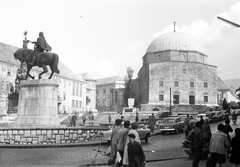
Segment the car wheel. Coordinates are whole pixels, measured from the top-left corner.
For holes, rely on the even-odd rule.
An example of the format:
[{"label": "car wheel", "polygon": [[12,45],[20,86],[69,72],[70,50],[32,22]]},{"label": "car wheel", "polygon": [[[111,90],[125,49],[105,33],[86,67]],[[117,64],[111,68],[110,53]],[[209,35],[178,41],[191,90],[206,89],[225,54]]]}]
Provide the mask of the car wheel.
[{"label": "car wheel", "polygon": [[145,137],[145,143],[148,143],[148,134],[146,134]]},{"label": "car wheel", "polygon": [[165,135],[165,132],[162,132],[162,135]]}]

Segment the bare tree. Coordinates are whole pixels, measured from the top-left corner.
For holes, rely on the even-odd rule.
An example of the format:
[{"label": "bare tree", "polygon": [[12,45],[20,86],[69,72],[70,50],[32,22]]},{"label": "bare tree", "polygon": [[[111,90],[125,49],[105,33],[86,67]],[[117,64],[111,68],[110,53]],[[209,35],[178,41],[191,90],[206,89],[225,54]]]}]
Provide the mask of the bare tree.
[{"label": "bare tree", "polygon": [[129,105],[128,104],[128,98],[132,98],[133,96],[133,90],[131,88],[131,81],[133,76],[134,70],[130,67],[127,68],[127,73],[124,77],[125,85],[124,94],[124,98],[125,106]]}]

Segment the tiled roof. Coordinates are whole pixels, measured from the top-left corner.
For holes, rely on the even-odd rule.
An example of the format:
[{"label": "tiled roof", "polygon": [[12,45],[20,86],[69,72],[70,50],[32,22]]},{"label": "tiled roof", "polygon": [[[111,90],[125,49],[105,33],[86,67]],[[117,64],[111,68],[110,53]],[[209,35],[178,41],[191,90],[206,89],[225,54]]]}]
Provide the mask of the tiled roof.
[{"label": "tiled roof", "polygon": [[162,35],[156,38],[149,46],[146,52],[147,53],[159,52],[164,51],[170,50],[185,51],[195,51],[204,54],[203,50],[201,46],[198,41],[189,35],[185,34],[186,33],[175,32],[171,32]]},{"label": "tiled roof", "polygon": [[85,74],[81,74],[81,77],[86,81],[96,81],[96,79],[95,79],[88,73],[83,73]]},{"label": "tiled roof", "polygon": [[[0,42],[0,61],[10,64],[17,65],[15,66],[20,66],[20,62],[18,60],[14,59],[13,53],[20,48],[11,45],[5,44]],[[79,81],[86,82],[80,77],[82,76],[79,76],[72,71],[65,65],[60,61],[59,60],[58,68],[60,71],[60,72],[59,76],[70,79]],[[57,75],[59,74],[55,74],[53,75]],[[61,57],[60,58],[61,60]]]},{"label": "tiled roof", "polygon": [[97,84],[96,85],[111,84],[117,83],[115,82],[118,81],[123,81],[124,83],[124,78],[120,76],[116,76],[112,77],[105,78],[99,79],[97,79]]},{"label": "tiled roof", "polygon": [[230,90],[221,79],[219,76],[217,79],[217,90],[219,90],[222,91],[220,90],[225,91],[229,91]]}]

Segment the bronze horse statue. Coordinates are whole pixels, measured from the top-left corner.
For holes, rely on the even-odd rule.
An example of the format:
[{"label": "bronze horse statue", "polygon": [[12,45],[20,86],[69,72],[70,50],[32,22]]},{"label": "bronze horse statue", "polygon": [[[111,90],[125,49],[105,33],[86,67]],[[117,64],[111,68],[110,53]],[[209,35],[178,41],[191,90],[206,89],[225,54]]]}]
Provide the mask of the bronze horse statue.
[{"label": "bronze horse statue", "polygon": [[[34,76],[31,75],[30,72],[33,66],[39,66],[40,63],[42,68],[43,68],[43,72],[41,72],[38,76],[39,80],[40,79],[43,74],[48,72],[47,66],[48,64],[52,72],[48,79],[51,79],[54,73],[54,72],[58,74],[61,72],[58,69],[59,56],[57,54],[49,52],[42,52],[37,54],[37,58],[31,66],[30,62],[32,61],[32,56],[34,51],[29,49],[21,48],[22,49],[18,49],[14,54],[14,58],[19,60],[22,63],[26,62],[27,66],[26,78],[27,80],[28,76],[34,79]],[[37,61],[38,59],[38,63]]]}]

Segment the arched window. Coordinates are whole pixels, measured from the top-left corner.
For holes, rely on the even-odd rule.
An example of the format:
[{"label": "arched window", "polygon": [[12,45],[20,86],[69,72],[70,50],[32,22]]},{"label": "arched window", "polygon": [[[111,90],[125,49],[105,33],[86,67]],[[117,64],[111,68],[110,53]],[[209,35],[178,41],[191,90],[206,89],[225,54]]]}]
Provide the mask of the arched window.
[{"label": "arched window", "polygon": [[203,95],[203,99],[204,103],[207,103],[208,101],[208,93],[206,91]]},{"label": "arched window", "polygon": [[179,87],[179,81],[175,80],[174,83],[174,87]]},{"label": "arched window", "polygon": [[165,81],[161,80],[159,82],[159,87],[163,87],[164,86],[164,82]]},{"label": "arched window", "polygon": [[182,74],[186,74],[187,72],[187,67],[186,66],[182,66],[181,70]]},{"label": "arched window", "polygon": [[208,82],[206,81],[203,82],[203,87],[206,88],[208,88]]},{"label": "arched window", "polygon": [[159,94],[159,101],[164,101],[164,94]]},{"label": "arched window", "polygon": [[164,93],[165,92],[161,91],[159,93],[159,101],[164,101]]}]

